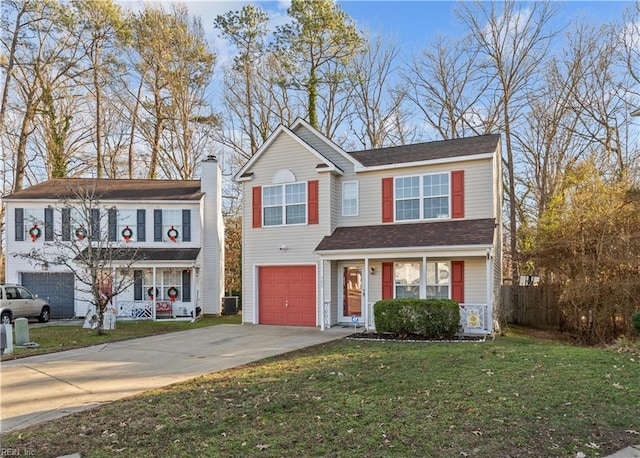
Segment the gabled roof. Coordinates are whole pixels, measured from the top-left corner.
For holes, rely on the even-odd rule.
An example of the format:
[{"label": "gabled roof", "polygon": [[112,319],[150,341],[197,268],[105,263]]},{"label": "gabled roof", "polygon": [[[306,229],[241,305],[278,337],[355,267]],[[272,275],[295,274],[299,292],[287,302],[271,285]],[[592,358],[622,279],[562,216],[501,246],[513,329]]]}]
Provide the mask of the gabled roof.
[{"label": "gabled roof", "polygon": [[495,220],[491,219],[461,220],[452,220],[432,222],[346,227],[337,227],[330,236],[325,236],[315,250],[316,252],[344,250],[352,250],[412,248],[463,246],[491,246],[494,240]]},{"label": "gabled roof", "polygon": [[324,135],[312,126],[305,120],[301,118],[297,118],[294,122],[290,127],[291,131],[295,131],[299,128],[304,128],[315,136],[330,148],[350,162],[354,164],[356,167],[361,165],[357,160],[329,138]]},{"label": "gabled roof", "polygon": [[299,144],[307,151],[311,153],[318,158],[323,167],[315,167],[318,169],[324,171],[335,171],[342,174],[342,170],[325,156],[319,152],[288,128],[281,124],[280,124],[275,131],[271,134],[267,140],[241,169],[237,173],[234,177],[234,180],[239,181],[250,179],[253,174],[249,171],[252,167],[269,148],[280,135],[287,135]]},{"label": "gabled roof", "polygon": [[493,134],[481,136],[460,138],[451,140],[445,140],[368,150],[349,152],[352,157],[367,167],[371,167],[405,163],[423,162],[433,160],[493,153],[496,149],[500,140],[500,134]]},{"label": "gabled roof", "polygon": [[106,179],[84,178],[62,178],[48,180],[4,197],[5,200],[80,200],[90,191],[98,200],[137,201],[147,200],[186,201],[199,201],[202,197],[200,180],[160,180],[138,179]]}]

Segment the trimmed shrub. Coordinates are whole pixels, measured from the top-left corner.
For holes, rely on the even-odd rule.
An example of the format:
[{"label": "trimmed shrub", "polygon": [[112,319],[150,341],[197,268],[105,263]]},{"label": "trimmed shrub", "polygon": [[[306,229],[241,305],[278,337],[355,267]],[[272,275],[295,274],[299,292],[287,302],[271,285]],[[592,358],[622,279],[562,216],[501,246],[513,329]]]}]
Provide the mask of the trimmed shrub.
[{"label": "trimmed shrub", "polygon": [[426,301],[425,307],[419,308],[416,321],[417,333],[419,334],[438,339],[447,339],[456,337],[460,323],[460,315],[458,303],[454,301],[446,299],[432,299]]},{"label": "trimmed shrub", "polygon": [[390,299],[378,301],[374,305],[374,317],[377,331],[382,333],[405,334],[410,334],[415,332],[415,325],[412,314],[412,304],[417,299]]},{"label": "trimmed shrub", "polygon": [[438,299],[424,299],[403,298],[378,301],[374,305],[374,316],[377,332],[403,335],[410,334],[417,334],[429,338],[437,339],[452,338],[456,336],[460,322],[458,303],[452,300]]},{"label": "trimmed shrub", "polygon": [[631,320],[632,325],[635,331],[636,335],[640,337],[640,311],[632,315]]}]

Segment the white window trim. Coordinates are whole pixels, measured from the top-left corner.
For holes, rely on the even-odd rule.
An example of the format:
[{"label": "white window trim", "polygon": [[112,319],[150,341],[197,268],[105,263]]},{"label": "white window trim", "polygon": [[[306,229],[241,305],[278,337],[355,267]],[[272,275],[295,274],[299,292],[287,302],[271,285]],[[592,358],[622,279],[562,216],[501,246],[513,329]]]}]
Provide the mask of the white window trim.
[{"label": "white window trim", "polygon": [[[342,216],[344,217],[359,216],[359,183],[356,179],[355,181],[347,181],[342,183]],[[356,206],[355,213],[348,213],[350,214],[345,213],[345,186],[348,184],[355,184],[356,188],[356,194],[355,198],[356,202]]]},{"label": "white window trim", "polygon": [[444,264],[448,265],[449,277],[447,285],[447,299],[451,299],[452,292],[451,273],[451,260],[428,260],[424,258],[419,262],[409,260],[407,261],[395,261],[393,264],[393,294],[394,298],[398,298],[397,294],[396,271],[398,264],[403,264],[407,263],[412,264],[419,264],[419,269],[420,277],[417,285],[410,285],[413,286],[418,286],[418,298],[427,299],[427,293],[429,286],[433,287],[444,286],[442,285],[428,283],[427,266],[429,264]]},{"label": "white window trim", "polygon": [[[430,221],[451,219],[452,207],[451,178],[451,172],[432,172],[434,173],[429,173],[417,175],[411,175],[394,177],[394,204],[393,213],[394,221],[419,221],[423,220]],[[427,198],[424,194],[424,177],[429,176],[434,176],[437,175],[448,175],[448,185],[449,189],[448,196],[448,204],[449,214],[445,217],[441,217],[425,218],[424,213],[424,200]],[[396,184],[398,179],[411,178],[415,177],[419,177],[419,196],[411,199],[407,198],[398,199],[396,191]],[[415,219],[397,219],[397,202],[400,200],[413,200],[417,198],[419,201],[419,218]],[[444,197],[442,196],[429,196],[429,198]]]},{"label": "white window trim", "polygon": [[[309,203],[308,186],[308,182],[296,182],[292,183],[286,183],[273,185],[263,186],[262,193],[262,227],[272,227],[295,226],[303,226],[308,224],[308,207]],[[303,203],[289,204],[286,203],[286,186],[299,185],[304,185],[305,193],[305,197],[304,204],[305,208],[304,215],[304,222],[287,224],[286,221],[286,214],[287,206],[300,205]],[[273,188],[279,186],[282,190],[282,204],[278,205],[265,205],[264,201],[265,199],[265,194],[264,190],[267,188]],[[280,224],[266,224],[264,216],[265,210],[267,208],[276,208],[278,207],[282,208],[282,218]]]}]

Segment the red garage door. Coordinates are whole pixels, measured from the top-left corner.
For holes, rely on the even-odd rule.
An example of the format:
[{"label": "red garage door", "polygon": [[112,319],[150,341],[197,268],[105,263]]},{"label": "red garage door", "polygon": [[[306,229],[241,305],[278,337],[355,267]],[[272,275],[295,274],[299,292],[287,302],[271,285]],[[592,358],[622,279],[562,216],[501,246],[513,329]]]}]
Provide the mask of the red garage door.
[{"label": "red garage door", "polygon": [[259,267],[259,324],[303,326],[316,326],[316,271],[315,266],[270,266],[266,267]]}]

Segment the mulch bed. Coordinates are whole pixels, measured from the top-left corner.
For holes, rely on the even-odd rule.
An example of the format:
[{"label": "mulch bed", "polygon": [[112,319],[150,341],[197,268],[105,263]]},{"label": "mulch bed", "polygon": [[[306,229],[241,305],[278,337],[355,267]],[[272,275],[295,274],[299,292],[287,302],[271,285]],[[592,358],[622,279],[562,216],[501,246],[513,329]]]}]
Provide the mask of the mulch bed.
[{"label": "mulch bed", "polygon": [[456,337],[449,339],[435,339],[416,334],[401,334],[403,335],[386,333],[364,332],[359,332],[350,335],[345,338],[349,339],[360,340],[383,341],[421,342],[431,343],[436,342],[485,342],[489,336],[468,336]]}]

